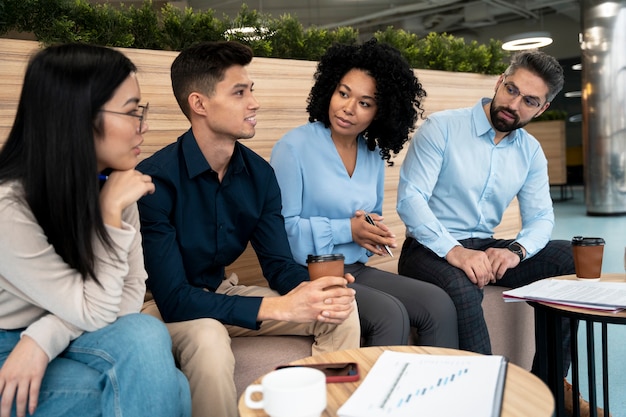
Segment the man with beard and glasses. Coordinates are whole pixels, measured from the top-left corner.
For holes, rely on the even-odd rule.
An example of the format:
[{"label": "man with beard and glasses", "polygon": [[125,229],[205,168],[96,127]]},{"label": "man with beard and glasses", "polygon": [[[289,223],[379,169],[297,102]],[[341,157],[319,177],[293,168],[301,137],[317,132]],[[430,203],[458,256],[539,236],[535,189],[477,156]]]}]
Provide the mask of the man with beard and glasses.
[{"label": "man with beard and glasses", "polygon": [[[397,210],[408,230],[399,261],[399,274],[438,285],[450,295],[457,309],[460,349],[491,355],[491,345],[481,305],[484,285],[496,285],[516,288],[544,278],[575,273],[570,241],[550,240],[554,222],[546,158],[538,141],[523,129],[526,124],[543,113],[564,85],[563,70],[554,58],[538,51],[524,51],[513,56],[510,65],[497,81],[493,98],[483,98],[473,107],[439,112],[430,116],[416,132],[400,171]],[[519,202],[523,226],[515,240],[493,239],[494,229],[501,221],[504,211],[516,196]],[[563,340],[565,377],[571,361],[568,337]],[[564,320],[564,334],[569,335],[569,321]],[[571,409],[572,397],[570,387],[569,403],[565,407]],[[589,411],[588,403],[581,403],[582,408]]]}]

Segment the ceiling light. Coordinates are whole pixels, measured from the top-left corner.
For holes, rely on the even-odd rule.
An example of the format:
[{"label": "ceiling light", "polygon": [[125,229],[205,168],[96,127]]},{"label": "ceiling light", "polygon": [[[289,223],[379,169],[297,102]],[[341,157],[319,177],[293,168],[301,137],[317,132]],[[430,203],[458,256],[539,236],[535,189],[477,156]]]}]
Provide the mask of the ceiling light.
[{"label": "ceiling light", "polygon": [[569,98],[576,97],[580,97],[582,96],[582,92],[580,91],[569,91],[564,94],[564,96]]},{"label": "ceiling light", "polygon": [[572,70],[576,70],[578,71],[582,70],[582,64],[580,63],[578,63],[571,66]]},{"label": "ceiling light", "polygon": [[502,46],[503,50],[514,51],[532,49],[540,48],[549,45],[553,42],[550,33],[546,32],[529,32],[515,35],[505,38]]}]

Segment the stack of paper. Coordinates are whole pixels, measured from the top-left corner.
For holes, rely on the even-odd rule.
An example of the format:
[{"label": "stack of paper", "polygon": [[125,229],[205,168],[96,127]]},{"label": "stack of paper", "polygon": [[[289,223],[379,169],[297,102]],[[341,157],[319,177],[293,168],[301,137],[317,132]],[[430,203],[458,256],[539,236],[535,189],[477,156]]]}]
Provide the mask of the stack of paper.
[{"label": "stack of paper", "polygon": [[343,406],[338,411],[338,417],[377,417],[382,416],[405,417],[425,416],[454,417],[471,415],[473,417],[496,417],[500,415],[507,364],[507,360],[501,356],[466,355],[456,356],[430,355],[389,351],[385,351],[378,359],[362,383]]},{"label": "stack of paper", "polygon": [[546,279],[515,289],[503,292],[504,301],[535,301],[546,302],[570,306],[609,311],[618,311],[626,308],[626,284],[621,282],[606,282],[553,279]]}]

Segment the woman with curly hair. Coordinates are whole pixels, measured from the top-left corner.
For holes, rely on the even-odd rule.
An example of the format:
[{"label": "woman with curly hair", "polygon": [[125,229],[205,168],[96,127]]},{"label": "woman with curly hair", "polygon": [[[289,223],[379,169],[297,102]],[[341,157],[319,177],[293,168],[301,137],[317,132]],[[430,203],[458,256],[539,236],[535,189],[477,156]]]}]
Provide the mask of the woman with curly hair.
[{"label": "woman with curly hair", "polygon": [[[345,272],[353,275],[363,335],[366,345],[407,344],[410,326],[416,328],[418,336],[417,344],[458,348],[458,339],[455,308],[447,294],[436,286],[367,266],[366,262],[373,255],[386,256],[385,246],[396,247],[395,237],[382,222],[385,163],[391,165],[391,155],[399,152],[407,141],[417,119],[423,112],[420,100],[427,95],[406,61],[394,47],[372,40],[362,45],[335,45],[329,48],[318,64],[308,102],[309,123],[289,131],[273,148],[270,162],[274,168],[281,190],[286,229],[295,260],[305,266],[308,254],[318,255],[340,253],[345,256]],[[367,214],[375,225],[368,222]]]}]

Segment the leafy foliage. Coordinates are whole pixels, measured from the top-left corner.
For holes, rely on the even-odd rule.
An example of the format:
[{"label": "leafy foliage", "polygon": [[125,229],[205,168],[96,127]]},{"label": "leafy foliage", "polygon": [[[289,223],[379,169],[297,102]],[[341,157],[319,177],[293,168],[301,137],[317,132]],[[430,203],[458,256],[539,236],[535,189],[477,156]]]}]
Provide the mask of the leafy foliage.
[{"label": "leafy foliage", "polygon": [[553,109],[549,109],[536,118],[532,119],[532,122],[540,121],[559,120],[564,120],[567,118],[568,114],[567,112],[563,110]]},{"label": "leafy foliage", "polygon": [[130,31],[133,36],[134,42],[133,46],[137,48],[146,49],[162,49],[162,43],[160,42],[161,34],[159,30],[159,16],[156,10],[152,7],[151,2],[145,1],[140,8],[130,7],[128,13],[130,20]]},{"label": "leafy foliage", "polygon": [[[43,44],[66,42],[85,42],[109,46],[151,49],[180,50],[197,42],[233,39],[248,45],[253,49],[255,56],[312,60],[318,60],[334,42],[354,44],[360,39],[358,31],[350,27],[342,27],[331,30],[314,27],[304,28],[297,18],[287,14],[276,18],[248,8],[244,3],[234,19],[214,17],[214,10],[196,11],[191,8],[180,9],[168,3],[159,10],[155,9],[151,0],[144,0],[140,7],[121,5],[117,7],[107,4],[91,4],[84,0],[0,0],[0,36],[10,31],[31,32]],[[421,38],[414,34],[390,27],[373,35],[380,41],[398,48],[414,68],[493,74],[500,74],[506,67],[507,52],[501,50],[501,41],[492,40],[486,45],[445,34],[431,33]]]},{"label": "leafy foliage", "polygon": [[489,45],[482,45],[474,41],[467,43],[462,39],[445,33],[441,34],[430,33],[422,39],[413,34],[388,27],[384,32],[376,32],[375,36],[379,41],[389,43],[401,51],[403,55],[414,68],[428,69],[448,71],[496,74],[503,72],[506,67],[504,60],[507,56],[506,52],[502,50],[500,41],[491,40]]},{"label": "leafy foliage", "polygon": [[228,26],[221,20],[214,17],[214,13],[211,9],[204,12],[194,12],[193,9],[188,7],[182,10],[168,3],[161,10],[161,38],[160,36],[161,47],[155,49],[161,49],[179,51],[197,42],[224,40],[224,33]]},{"label": "leafy foliage", "polygon": [[323,29],[314,26],[304,29],[301,23],[294,17],[288,14],[271,21],[269,25],[270,31],[272,50],[271,57],[315,60],[319,60],[329,46],[336,42],[348,44],[355,44],[358,40],[358,33],[355,29],[348,27],[343,27],[332,30]]}]

